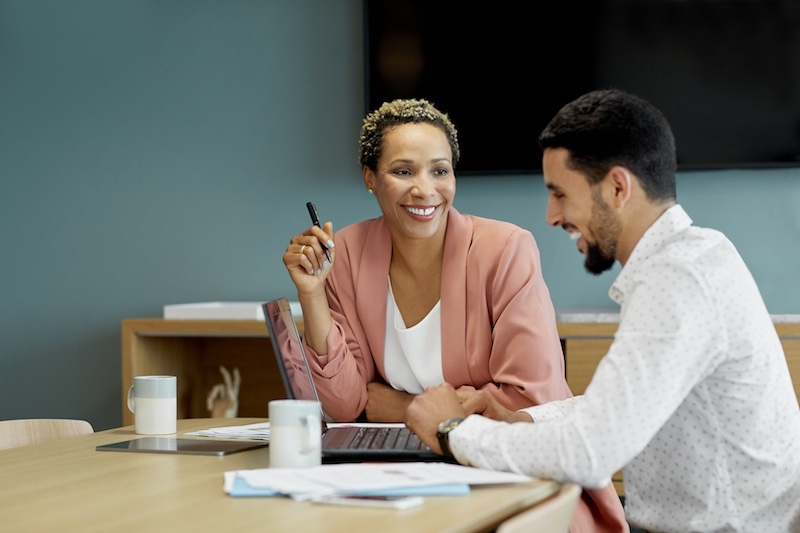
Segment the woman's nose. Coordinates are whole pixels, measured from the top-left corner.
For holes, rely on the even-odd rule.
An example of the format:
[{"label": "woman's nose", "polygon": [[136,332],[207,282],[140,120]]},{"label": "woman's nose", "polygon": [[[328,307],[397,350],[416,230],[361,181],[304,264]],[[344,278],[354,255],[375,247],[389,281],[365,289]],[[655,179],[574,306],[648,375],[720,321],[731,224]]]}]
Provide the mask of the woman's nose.
[{"label": "woman's nose", "polygon": [[424,177],[419,177],[421,178],[416,179],[412,188],[412,194],[421,197],[427,197],[432,195],[435,188],[433,185],[432,180]]}]

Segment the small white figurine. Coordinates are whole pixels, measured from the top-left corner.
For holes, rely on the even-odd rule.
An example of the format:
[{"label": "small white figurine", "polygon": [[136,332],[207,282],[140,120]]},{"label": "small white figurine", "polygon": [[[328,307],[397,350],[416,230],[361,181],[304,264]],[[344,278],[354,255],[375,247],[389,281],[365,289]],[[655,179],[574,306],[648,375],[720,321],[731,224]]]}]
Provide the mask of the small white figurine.
[{"label": "small white figurine", "polygon": [[240,372],[238,368],[234,368],[232,379],[230,373],[224,366],[220,366],[220,372],[223,374],[224,384],[216,384],[211,390],[207,398],[207,407],[213,418],[233,418],[237,417],[238,411],[238,398],[241,382]]}]

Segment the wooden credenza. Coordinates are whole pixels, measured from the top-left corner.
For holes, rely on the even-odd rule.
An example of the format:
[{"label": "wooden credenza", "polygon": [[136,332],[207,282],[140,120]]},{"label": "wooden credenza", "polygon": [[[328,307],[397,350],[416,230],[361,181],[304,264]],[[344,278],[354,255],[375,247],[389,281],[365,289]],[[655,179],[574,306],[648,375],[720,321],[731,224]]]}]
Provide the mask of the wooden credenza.
[{"label": "wooden credenza", "polygon": [[206,400],[213,387],[224,382],[220,366],[226,367],[230,371],[238,367],[241,377],[238,417],[267,418],[269,400],[286,397],[265,322],[256,320],[185,320],[146,318],[142,319],[126,319],[122,321],[122,413],[123,425],[134,424],[133,414],[127,409],[127,393],[134,376],[153,374],[176,375],[178,385],[178,418],[201,418],[210,416]]},{"label": "wooden credenza", "polygon": [[[133,425],[133,415],[127,410],[127,391],[136,375],[159,374],[177,375],[178,379],[178,418],[200,418],[210,416],[205,401],[213,386],[224,382],[219,367],[238,368],[242,377],[238,417],[267,417],[267,405],[270,400],[286,397],[265,322],[256,320],[186,320],[146,318],[122,320],[122,425]],[[607,351],[617,327],[616,322],[601,314],[598,321],[590,322],[593,317],[580,314],[561,314],[558,328],[564,348],[566,363],[566,378],[574,394],[582,394],[591,379],[597,364]],[[776,322],[775,326],[783,345],[796,393],[800,399],[800,320],[789,322]],[[619,472],[613,479],[618,492],[622,495],[622,478]]]}]

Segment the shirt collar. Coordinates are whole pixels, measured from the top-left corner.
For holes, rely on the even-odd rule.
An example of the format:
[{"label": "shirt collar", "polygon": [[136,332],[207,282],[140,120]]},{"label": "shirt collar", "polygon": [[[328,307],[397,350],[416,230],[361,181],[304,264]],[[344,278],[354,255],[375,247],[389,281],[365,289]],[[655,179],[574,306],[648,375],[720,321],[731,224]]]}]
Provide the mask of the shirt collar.
[{"label": "shirt collar", "polygon": [[626,289],[630,288],[634,274],[638,267],[663,248],[665,242],[684,231],[692,225],[692,220],[680,205],[676,204],[665,211],[645,232],[634,248],[628,260],[609,290],[609,296],[612,300],[621,305],[624,299]]}]

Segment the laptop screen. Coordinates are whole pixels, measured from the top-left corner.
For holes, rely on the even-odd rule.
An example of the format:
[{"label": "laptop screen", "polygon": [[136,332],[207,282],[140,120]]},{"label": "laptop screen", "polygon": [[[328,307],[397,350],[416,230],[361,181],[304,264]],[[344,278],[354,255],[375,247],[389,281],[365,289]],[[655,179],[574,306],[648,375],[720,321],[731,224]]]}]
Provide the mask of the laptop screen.
[{"label": "laptop screen", "polygon": [[262,305],[279,369],[288,399],[319,400],[302,343],[289,303],[288,299],[281,298],[267,302]]}]

